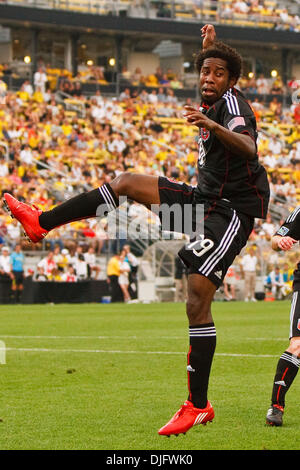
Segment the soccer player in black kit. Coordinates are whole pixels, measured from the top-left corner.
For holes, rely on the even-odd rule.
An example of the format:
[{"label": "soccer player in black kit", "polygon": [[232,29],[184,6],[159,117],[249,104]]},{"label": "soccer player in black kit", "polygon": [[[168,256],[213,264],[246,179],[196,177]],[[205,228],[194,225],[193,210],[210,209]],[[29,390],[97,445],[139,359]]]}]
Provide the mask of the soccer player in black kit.
[{"label": "soccer player in black kit", "polygon": [[[292,384],[298,372],[300,364],[300,261],[294,271],[293,288],[293,294],[290,312],[290,318],[289,347],[283,353],[278,361],[272,389],[271,406],[267,412],[266,423],[271,426],[282,426],[285,403],[285,396]],[[300,206],[298,206],[287,218],[283,224],[272,238],[272,248],[277,251],[289,251],[300,239]]]},{"label": "soccer player in black kit", "polygon": [[216,345],[216,331],[211,311],[211,305],[217,288],[221,285],[227,270],[246,243],[253,227],[254,218],[266,218],[269,198],[269,186],[266,171],[258,161],[256,141],[257,134],[254,114],[241,93],[234,87],[241,74],[242,59],[235,50],[217,40],[213,25],[205,25],[202,29],[203,47],[196,57],[196,67],[199,74],[199,88],[202,101],[199,109],[185,106],[186,122],[199,128],[198,184],[196,188],[164,177],[126,173],[121,174],[110,183],[106,183],[99,188],[75,197],[46,212],[40,211],[18,201],[9,194],[4,195],[7,207],[22,224],[27,235],[33,243],[41,240],[51,229],[78,219],[99,216],[99,206],[107,212],[116,209],[121,195],[149,207],[175,204],[194,209],[198,204],[203,206],[203,221],[197,220],[193,210],[194,226],[201,227],[201,232],[194,232],[189,243],[180,250],[179,255],[188,268],[188,297],[186,307],[189,324],[190,345],[187,358],[188,398],[169,422],[158,431],[161,436],[184,433],[197,424],[204,424],[214,418],[214,410],[207,397],[210,372]]}]

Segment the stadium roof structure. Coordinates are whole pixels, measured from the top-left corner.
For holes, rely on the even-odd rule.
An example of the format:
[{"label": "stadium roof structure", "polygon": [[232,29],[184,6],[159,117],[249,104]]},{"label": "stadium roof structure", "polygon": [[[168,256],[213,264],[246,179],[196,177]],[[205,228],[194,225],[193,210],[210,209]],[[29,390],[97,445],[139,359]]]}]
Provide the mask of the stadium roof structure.
[{"label": "stadium roof structure", "polygon": [[[62,29],[74,32],[104,33],[113,35],[124,34],[141,38],[141,34],[150,38],[188,40],[200,39],[200,29],[204,23],[173,20],[142,18],[136,18],[124,16],[102,15],[54,9],[50,10],[43,8],[5,4],[0,4],[0,16],[2,25],[32,28],[40,28],[44,27],[55,30]],[[262,28],[244,27],[225,25],[216,25],[218,37],[222,40],[233,41],[237,44],[255,45],[262,48],[267,45],[275,44],[279,48],[300,49],[300,42],[298,38],[298,34],[292,31],[270,30]]]}]

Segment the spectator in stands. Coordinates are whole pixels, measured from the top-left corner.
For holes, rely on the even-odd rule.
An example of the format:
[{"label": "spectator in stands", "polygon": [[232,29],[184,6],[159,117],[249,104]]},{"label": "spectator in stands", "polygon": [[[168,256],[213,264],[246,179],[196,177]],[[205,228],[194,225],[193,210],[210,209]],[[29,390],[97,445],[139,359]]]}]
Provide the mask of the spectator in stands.
[{"label": "spectator in stands", "polygon": [[136,68],[133,74],[131,79],[134,86],[140,85],[143,81],[144,77],[143,76],[142,71],[140,67],[136,67]]},{"label": "spectator in stands", "polygon": [[298,104],[294,107],[294,109],[293,116],[295,121],[297,125],[300,125],[300,103]]},{"label": "spectator in stands", "polygon": [[269,104],[269,109],[276,119],[280,120],[282,115],[282,103],[278,101],[277,97],[274,96],[274,97],[270,103]]},{"label": "spectator in stands", "polygon": [[95,279],[98,279],[101,271],[101,269],[96,260],[95,250],[93,247],[89,247],[87,252],[85,253],[84,254],[84,258],[87,264],[88,272],[88,277],[90,278],[94,277],[92,276],[95,272]]},{"label": "spectator in stands", "polygon": [[54,259],[54,255],[53,251],[49,251],[49,252],[46,257],[39,261],[38,266],[38,267],[42,267],[46,276],[49,277],[51,274],[53,269],[57,267],[55,262]]},{"label": "spectator in stands", "polygon": [[168,78],[166,73],[164,73],[161,78],[159,82],[159,83],[161,87],[169,87],[170,83],[169,79]]},{"label": "spectator in stands", "polygon": [[1,248],[0,265],[0,280],[2,296],[2,303],[6,304],[11,302],[11,290],[12,284],[14,277],[12,270],[10,258],[9,253],[9,247],[5,246]]},{"label": "spectator in stands", "polygon": [[61,278],[62,282],[77,282],[78,279],[77,278],[76,272],[73,266],[74,265],[69,264],[67,267],[67,271],[66,272],[62,274]]},{"label": "spectator in stands", "polygon": [[233,3],[234,13],[244,14],[246,15],[249,11],[249,6],[245,1],[241,0],[238,0]]},{"label": "spectator in stands", "polygon": [[81,253],[77,255],[79,256],[78,257],[74,267],[75,269],[78,281],[82,281],[87,280],[88,276],[88,267],[83,254]]},{"label": "spectator in stands", "polygon": [[257,92],[258,94],[265,95],[269,93],[270,89],[268,81],[265,77],[264,74],[260,74],[257,80],[256,79]]},{"label": "spectator in stands", "polygon": [[7,225],[7,233],[8,241],[11,245],[15,246],[16,244],[20,242],[21,238],[21,229],[20,225],[16,219],[13,219],[11,223]]},{"label": "spectator in stands", "polygon": [[246,302],[251,301],[256,302],[255,294],[256,278],[256,273],[258,260],[253,246],[250,246],[248,252],[242,257],[240,265],[242,277],[244,278],[244,299]]},{"label": "spectator in stands", "polygon": [[282,95],[284,92],[284,85],[280,76],[278,76],[273,83],[270,90],[270,93],[274,95]]},{"label": "spectator in stands", "polygon": [[149,104],[150,103],[152,104],[155,105],[158,103],[158,99],[157,92],[154,88],[154,90],[152,90],[148,97]]},{"label": "spectator in stands", "polygon": [[131,298],[136,298],[137,296],[137,270],[138,272],[139,261],[137,257],[132,253],[130,245],[126,244],[122,247],[126,254],[126,259],[130,266],[129,281],[130,286]]},{"label": "spectator in stands", "polygon": [[272,223],[271,215],[269,214],[267,214],[266,220],[262,223],[261,228],[261,230],[259,234],[261,236],[265,236],[267,240],[270,240],[273,235],[274,235],[275,231],[275,226],[273,222]]},{"label": "spectator in stands", "polygon": [[44,282],[48,280],[48,278],[44,271],[44,267],[42,266],[37,266],[37,271],[33,278],[34,281],[39,282]]},{"label": "spectator in stands", "polygon": [[272,154],[276,156],[279,156],[282,152],[282,144],[279,138],[271,137],[268,147]]},{"label": "spectator in stands", "polygon": [[31,165],[33,161],[33,154],[29,144],[26,143],[23,147],[20,153],[20,162],[25,164],[26,165]]},{"label": "spectator in stands", "polygon": [[167,90],[166,103],[175,104],[179,103],[178,102],[178,101],[177,97],[176,97],[173,89],[170,88],[168,89]]},{"label": "spectator in stands", "polygon": [[175,281],[175,296],[174,301],[177,302],[185,302],[187,298],[187,271],[186,267],[179,256],[176,256],[175,261],[175,273],[174,277]]},{"label": "spectator in stands", "polygon": [[127,260],[126,259],[126,250],[123,249],[120,254],[119,258],[120,268],[120,272],[118,280],[118,282],[122,291],[123,297],[125,303],[129,302],[131,299],[129,292],[129,274],[131,270],[130,266]]},{"label": "spectator in stands", "polygon": [[236,282],[237,284],[235,268],[232,264],[228,270],[223,282],[224,296],[225,296],[224,300],[227,301],[235,301],[236,299]]},{"label": "spectator in stands", "polygon": [[62,280],[62,274],[60,270],[56,267],[54,267],[49,275],[47,276],[49,281],[56,282],[61,282]]},{"label": "spectator in stands", "polygon": [[120,97],[119,96],[120,101],[125,101],[131,98],[130,90],[129,88],[125,88],[125,90],[121,92]]},{"label": "spectator in stands", "polygon": [[110,258],[110,259],[107,266],[107,281],[109,284],[109,291],[111,296],[111,300],[112,302],[116,302],[120,300],[120,289],[119,282],[118,280],[121,272],[120,271],[120,254],[117,254]]},{"label": "spectator in stands", "polygon": [[2,80],[0,80],[0,103],[1,105],[5,105],[6,101],[7,89],[7,84]]},{"label": "spectator in stands", "polygon": [[166,99],[166,95],[165,94],[164,89],[163,87],[159,87],[157,96],[158,100],[158,102],[163,103],[164,103]]},{"label": "spectator in stands", "polygon": [[11,267],[13,275],[13,279],[12,290],[15,295],[15,302],[20,304],[21,296],[23,291],[24,285],[24,272],[25,256],[22,251],[21,245],[17,244],[13,252],[11,253],[10,258]]},{"label": "spectator in stands", "polygon": [[300,87],[300,81],[299,79],[298,81],[294,75],[291,79],[291,80],[288,81],[287,86],[288,91],[292,94],[294,91],[299,89]]},{"label": "spectator in stands", "polygon": [[4,159],[4,155],[0,152],[0,178],[3,178],[7,176],[9,172],[8,165],[8,164],[5,158]]},{"label": "spectator in stands", "polygon": [[282,300],[284,295],[284,279],[279,266],[275,266],[275,269],[271,271],[267,277],[266,283],[267,287],[272,291],[273,297],[277,300]]},{"label": "spectator in stands", "polygon": [[47,76],[42,67],[40,67],[34,74],[34,84],[35,90],[41,90],[42,93],[44,93],[46,89],[46,84],[48,80]]}]

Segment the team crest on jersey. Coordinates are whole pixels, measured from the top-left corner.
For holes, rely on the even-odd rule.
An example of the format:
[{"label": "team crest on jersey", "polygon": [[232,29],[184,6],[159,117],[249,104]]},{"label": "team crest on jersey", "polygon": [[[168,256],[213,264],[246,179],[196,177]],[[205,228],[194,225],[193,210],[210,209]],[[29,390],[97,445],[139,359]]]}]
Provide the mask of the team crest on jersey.
[{"label": "team crest on jersey", "polygon": [[210,135],[210,131],[204,128],[201,128],[200,131],[200,136],[203,142],[207,141],[209,139]]}]

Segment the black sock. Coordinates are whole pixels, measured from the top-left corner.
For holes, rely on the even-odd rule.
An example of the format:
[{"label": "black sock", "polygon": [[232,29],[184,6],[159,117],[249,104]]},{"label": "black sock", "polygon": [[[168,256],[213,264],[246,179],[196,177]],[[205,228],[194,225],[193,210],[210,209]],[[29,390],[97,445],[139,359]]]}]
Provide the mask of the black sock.
[{"label": "black sock", "polygon": [[194,326],[190,326],[189,330],[190,342],[190,347],[187,359],[188,384],[189,392],[188,400],[192,402],[196,408],[205,408],[207,404],[207,392],[211,367],[216,345],[216,331],[213,323]]},{"label": "black sock", "polygon": [[48,231],[56,227],[78,220],[96,216],[101,218],[102,217],[112,210],[116,209],[118,206],[118,200],[111,187],[108,183],[106,183],[98,188],[74,197],[50,210],[42,213],[39,218],[39,222],[42,228]]},{"label": "black sock", "polygon": [[300,360],[290,352],[285,351],[280,358],[278,362],[275,376],[274,381],[272,395],[272,405],[278,405],[284,407],[285,405],[285,396],[287,392],[292,384],[299,370]]}]

